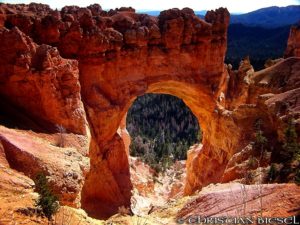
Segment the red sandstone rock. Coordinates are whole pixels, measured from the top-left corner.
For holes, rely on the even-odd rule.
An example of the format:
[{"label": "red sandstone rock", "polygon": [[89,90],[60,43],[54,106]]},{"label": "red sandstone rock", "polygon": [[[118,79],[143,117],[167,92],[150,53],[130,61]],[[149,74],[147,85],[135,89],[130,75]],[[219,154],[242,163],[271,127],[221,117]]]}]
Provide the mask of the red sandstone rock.
[{"label": "red sandstone rock", "polygon": [[131,142],[129,133],[128,132],[126,128],[126,122],[127,112],[121,121],[120,124],[120,125],[117,132],[120,136],[122,139],[124,143],[125,149],[126,152],[128,157],[129,157],[129,147]]},{"label": "red sandstone rock", "polygon": [[[48,219],[37,214],[35,206],[35,202],[38,198],[38,194],[34,192],[34,182],[25,175],[10,168],[5,166],[0,162],[0,177],[1,181],[0,186],[0,224],[5,224],[18,223],[28,225],[48,224],[49,223]],[[60,206],[58,212],[53,216],[53,220],[58,224],[63,224],[67,221],[72,221],[69,223],[78,224],[99,224],[100,221],[96,221],[86,215],[83,210],[76,209],[66,206]]]},{"label": "red sandstone rock", "polygon": [[[51,144],[44,139],[37,137],[38,135],[29,132],[12,130],[1,126],[0,129],[0,146],[2,146],[1,155],[4,151],[9,167],[21,172],[32,179],[34,179],[38,173],[44,173],[47,177],[53,189],[58,196],[62,204],[64,204],[76,207],[80,207],[80,194],[84,179],[89,167],[88,159],[79,153],[74,148],[70,147],[61,148]],[[8,166],[4,161],[4,165]],[[67,137],[63,138],[68,139]]]},{"label": "red sandstone rock", "polygon": [[132,157],[130,157],[130,164],[131,180],[133,184],[133,186],[137,191],[139,195],[147,197],[150,195],[154,194],[154,185],[153,177],[155,173],[155,171],[150,167],[139,159]]},{"label": "red sandstone rock", "polygon": [[260,154],[255,151],[253,144],[249,144],[241,151],[233,155],[229,161],[223,175],[222,179],[222,183],[225,183],[233,181],[239,182],[245,184],[263,183],[268,181],[267,176],[269,170],[268,166],[270,163],[271,152],[265,152],[261,158]]},{"label": "red sandstone rock", "polygon": [[9,167],[9,164],[7,160],[3,145],[2,144],[1,142],[0,145],[0,164],[6,167]]},{"label": "red sandstone rock", "polygon": [[16,27],[11,30],[3,29],[0,32],[0,40],[2,44],[0,48],[0,54],[5,56],[0,58],[0,93],[2,97],[25,112],[42,126],[47,127],[53,131],[57,125],[63,126],[68,132],[72,132],[80,134],[86,134],[87,124],[83,107],[80,95],[80,85],[78,81],[78,71],[77,62],[73,60],[66,60],[61,58],[57,49],[46,45],[36,45],[29,37],[25,35]]},{"label": "red sandstone rock", "polygon": [[[282,117],[274,105],[287,101],[292,103],[286,109],[289,115],[298,115],[299,111],[297,96],[299,86],[297,69],[299,65],[298,57],[287,59],[255,74],[249,60],[244,60],[237,72],[229,71],[224,64],[229,16],[228,10],[222,8],[215,11],[209,11],[203,20],[197,17],[191,9],[173,9],[161,12],[158,18],[136,13],[131,9],[122,9],[105,12],[97,4],[88,8],[72,7],[64,7],[61,12],[52,10],[48,6],[38,4],[22,5],[14,5],[0,4],[0,54],[7,56],[0,59],[0,94],[13,104],[21,108],[37,122],[48,127],[61,123],[70,133],[87,134],[85,112],[90,126],[92,136],[89,155],[91,162],[91,167],[82,191],[82,206],[91,215],[98,217],[108,217],[117,211],[120,206],[129,206],[132,186],[129,175],[128,150],[128,141],[124,143],[123,136],[118,130],[126,113],[136,97],[145,93],[162,93],[174,95],[182,99],[200,121],[203,132],[203,146],[190,150],[187,161],[187,177],[185,185],[185,194],[190,194],[210,183],[221,181],[228,162],[234,154],[240,151],[253,140],[253,124],[259,118],[265,121],[265,133],[270,137],[276,138],[284,128]],[[78,66],[76,61],[64,59],[60,56],[78,60]],[[81,100],[81,95],[83,100],[84,109]]]},{"label": "red sandstone rock", "polygon": [[[262,214],[263,217],[285,217],[297,215],[299,213],[300,195],[300,187],[294,184],[278,184],[252,185],[230,184],[220,185],[218,191],[218,186],[211,189],[207,188],[200,193],[200,195],[188,202],[177,214],[177,218],[187,219],[191,216],[199,215],[203,218],[208,217],[248,217],[252,216],[254,219]],[[255,221],[254,224],[258,224]]]},{"label": "red sandstone rock", "polygon": [[290,31],[289,37],[288,39],[287,48],[285,52],[285,58],[290,57],[300,57],[300,24],[296,26],[292,26],[292,27]]}]

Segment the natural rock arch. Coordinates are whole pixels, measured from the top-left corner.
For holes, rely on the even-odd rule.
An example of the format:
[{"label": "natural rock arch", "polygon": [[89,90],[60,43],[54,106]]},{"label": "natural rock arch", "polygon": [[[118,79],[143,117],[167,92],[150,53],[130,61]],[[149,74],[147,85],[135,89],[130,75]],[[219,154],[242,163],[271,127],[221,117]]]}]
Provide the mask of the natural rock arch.
[{"label": "natural rock arch", "polygon": [[[98,218],[108,217],[117,211],[119,206],[129,206],[131,187],[128,160],[124,142],[118,132],[123,118],[135,98],[145,93],[162,93],[174,95],[182,99],[200,121],[203,132],[203,148],[188,155],[185,194],[189,194],[212,182],[220,182],[227,163],[231,156],[246,146],[253,137],[253,122],[258,118],[263,118],[268,125],[268,132],[277,137],[278,127],[284,127],[283,122],[277,118],[277,111],[272,106],[276,98],[272,99],[275,95],[262,95],[268,93],[277,93],[281,86],[271,79],[267,85],[264,79],[268,74],[268,70],[255,74],[248,60],[244,60],[238,71],[231,71],[224,64],[229,16],[228,10],[222,8],[207,13],[204,20],[197,17],[191,9],[173,9],[161,12],[158,18],[143,14],[136,14],[133,9],[123,8],[119,10],[103,11],[99,5],[94,5],[87,8],[65,7],[60,11],[55,11],[42,4],[16,5],[18,6],[2,4],[0,12],[0,38],[1,42],[0,53],[7,56],[0,59],[0,94],[13,104],[34,116],[34,120],[44,124],[48,129],[51,125],[62,124],[69,133],[91,136],[89,152],[90,170],[87,174],[81,194],[81,206],[91,215]],[[80,198],[79,194],[83,180],[81,180],[71,198],[63,203],[79,207]],[[287,72],[290,65],[299,65],[299,58],[289,58],[276,66]],[[291,90],[297,88],[297,83],[289,78],[285,88]],[[59,186],[62,196],[66,191]],[[66,187],[74,185],[73,179],[71,184],[65,183]],[[279,77],[283,73],[277,74],[275,69],[274,74]],[[296,72],[291,77],[298,77]],[[271,99],[266,104],[264,99]],[[82,169],[83,177],[86,171]]]},{"label": "natural rock arch", "polygon": [[[160,93],[173,95],[182,99],[195,115],[202,125],[203,133],[203,152],[208,158],[198,159],[199,164],[206,162],[207,166],[199,170],[200,176],[188,178],[185,190],[187,195],[203,185],[220,180],[228,159],[233,152],[231,140],[218,141],[214,144],[210,144],[221,134],[225,133],[219,125],[220,117],[216,111],[218,106],[218,100],[226,84],[227,72],[223,62],[226,49],[226,34],[229,18],[228,12],[222,8],[216,12],[211,12],[206,16],[208,23],[197,18],[187,10],[170,10],[162,13],[159,19],[162,35],[162,43],[144,46],[128,45],[121,49],[109,53],[99,59],[82,58],[79,62],[80,74],[80,81],[82,88],[82,95],[94,137],[90,150],[91,166],[91,171],[87,177],[82,193],[82,205],[91,215],[105,217],[116,211],[119,205],[129,206],[131,185],[129,175],[128,160],[123,141],[117,132],[121,122],[135,98],[146,93]],[[183,39],[190,35],[187,29],[194,25],[183,21],[196,20],[204,31],[192,38],[199,39],[193,43],[191,40],[185,44]]]}]

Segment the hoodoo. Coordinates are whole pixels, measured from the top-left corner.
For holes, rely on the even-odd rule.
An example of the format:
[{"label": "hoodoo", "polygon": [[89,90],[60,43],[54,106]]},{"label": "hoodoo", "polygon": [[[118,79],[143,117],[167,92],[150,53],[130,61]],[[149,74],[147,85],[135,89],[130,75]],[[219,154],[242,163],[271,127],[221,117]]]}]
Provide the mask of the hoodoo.
[{"label": "hoodoo", "polygon": [[288,39],[287,48],[285,52],[285,57],[300,57],[300,22],[299,23],[297,26],[292,26],[292,29],[291,27],[289,37]]}]

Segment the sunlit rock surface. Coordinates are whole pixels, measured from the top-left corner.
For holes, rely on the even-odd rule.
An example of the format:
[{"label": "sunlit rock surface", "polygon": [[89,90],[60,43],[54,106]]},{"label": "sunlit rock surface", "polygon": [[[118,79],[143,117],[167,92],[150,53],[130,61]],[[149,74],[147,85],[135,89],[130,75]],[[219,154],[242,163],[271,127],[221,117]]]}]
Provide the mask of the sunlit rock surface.
[{"label": "sunlit rock surface", "polygon": [[[191,149],[188,155],[186,180],[184,186],[184,194],[191,194],[211,183],[221,182],[228,163],[233,155],[243,150],[254,138],[254,123],[259,119],[264,120],[264,131],[270,139],[281,139],[288,117],[294,117],[299,133],[299,71],[300,59],[296,57],[285,59],[261,71],[255,72],[248,58],[242,62],[238,71],[232,71],[230,66],[224,65],[229,17],[228,10],[221,8],[207,13],[204,20],[197,17],[191,9],[172,9],[164,11],[157,17],[137,13],[131,8],[123,8],[106,12],[98,4],[83,8],[73,6],[65,7],[58,11],[41,4],[19,5],[0,4],[0,55],[5,57],[0,57],[0,94],[5,104],[26,117],[35,124],[36,131],[53,136],[63,133],[67,135],[81,135],[85,142],[81,145],[74,140],[70,140],[72,149],[70,158],[64,158],[70,149],[44,145],[40,146],[34,139],[23,144],[12,136],[15,131],[1,129],[1,143],[0,148],[15,157],[0,154],[0,159],[5,166],[9,165],[28,176],[32,176],[31,170],[25,165],[42,161],[41,165],[47,173],[57,166],[57,180],[67,184],[63,188],[58,181],[57,190],[63,194],[64,188],[73,187],[67,204],[79,204],[79,198],[82,207],[91,216],[98,218],[106,218],[116,213],[121,206],[129,208],[132,186],[130,175],[128,153],[129,140],[124,124],[124,119],[129,108],[137,96],[147,93],[161,93],[174,95],[182,99],[200,121],[203,132],[202,144]],[[61,179],[66,164],[71,164],[70,169],[77,171],[81,180],[78,185],[74,183],[73,178]],[[90,169],[87,174],[79,165],[87,155],[90,160]],[[30,157],[17,152],[30,153]],[[64,128],[63,132],[58,131],[57,127]],[[27,129],[33,129],[31,122]],[[80,161],[79,154],[83,157]]]},{"label": "sunlit rock surface", "polygon": [[299,21],[298,25],[292,26],[292,29],[291,27],[289,37],[288,39],[287,48],[285,52],[285,57],[300,57],[300,21]]}]

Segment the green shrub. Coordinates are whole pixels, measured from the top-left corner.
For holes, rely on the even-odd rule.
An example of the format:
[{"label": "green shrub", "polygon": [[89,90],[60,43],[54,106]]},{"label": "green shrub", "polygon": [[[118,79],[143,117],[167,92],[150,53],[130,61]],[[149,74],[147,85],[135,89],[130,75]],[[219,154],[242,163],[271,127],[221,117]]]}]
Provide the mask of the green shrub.
[{"label": "green shrub", "polygon": [[46,177],[43,173],[39,173],[36,177],[35,182],[35,188],[38,193],[39,193],[39,197],[36,202],[36,207],[40,208],[42,211],[44,216],[46,216],[50,221],[52,217],[55,213],[56,213],[59,207],[58,198],[58,197],[53,194],[52,191],[49,186],[48,181]]},{"label": "green shrub", "polygon": [[268,140],[264,135],[264,133],[262,129],[263,122],[261,119],[257,119],[254,126],[255,126],[255,137],[254,146],[255,154],[258,158],[258,165],[259,167],[265,155],[266,148],[267,142],[268,144]]},{"label": "green shrub", "polygon": [[299,145],[297,141],[297,132],[296,132],[294,119],[289,119],[287,128],[286,129],[284,133],[285,135],[283,146],[282,146],[284,151],[282,153],[283,157],[284,157],[288,160],[300,160],[300,149]]},{"label": "green shrub", "polygon": [[263,123],[261,119],[258,119],[255,124],[255,131],[256,129],[255,136],[255,144],[256,150],[257,150],[262,154],[264,150],[265,145],[266,145],[268,140],[267,139],[264,135],[263,131],[262,130],[262,125]]},{"label": "green shrub", "polygon": [[288,182],[293,181],[296,183],[300,183],[300,174],[299,170],[300,158],[300,146],[298,142],[298,138],[295,126],[295,122],[293,118],[290,118],[288,121],[287,126],[284,132],[284,140],[282,144],[282,148],[280,150],[280,158],[284,163],[283,162],[283,167],[280,171],[280,181],[283,182]]},{"label": "green shrub", "polygon": [[275,164],[272,163],[268,172],[268,173],[267,177],[269,182],[273,182],[275,181],[277,177],[279,172],[276,167]]}]

